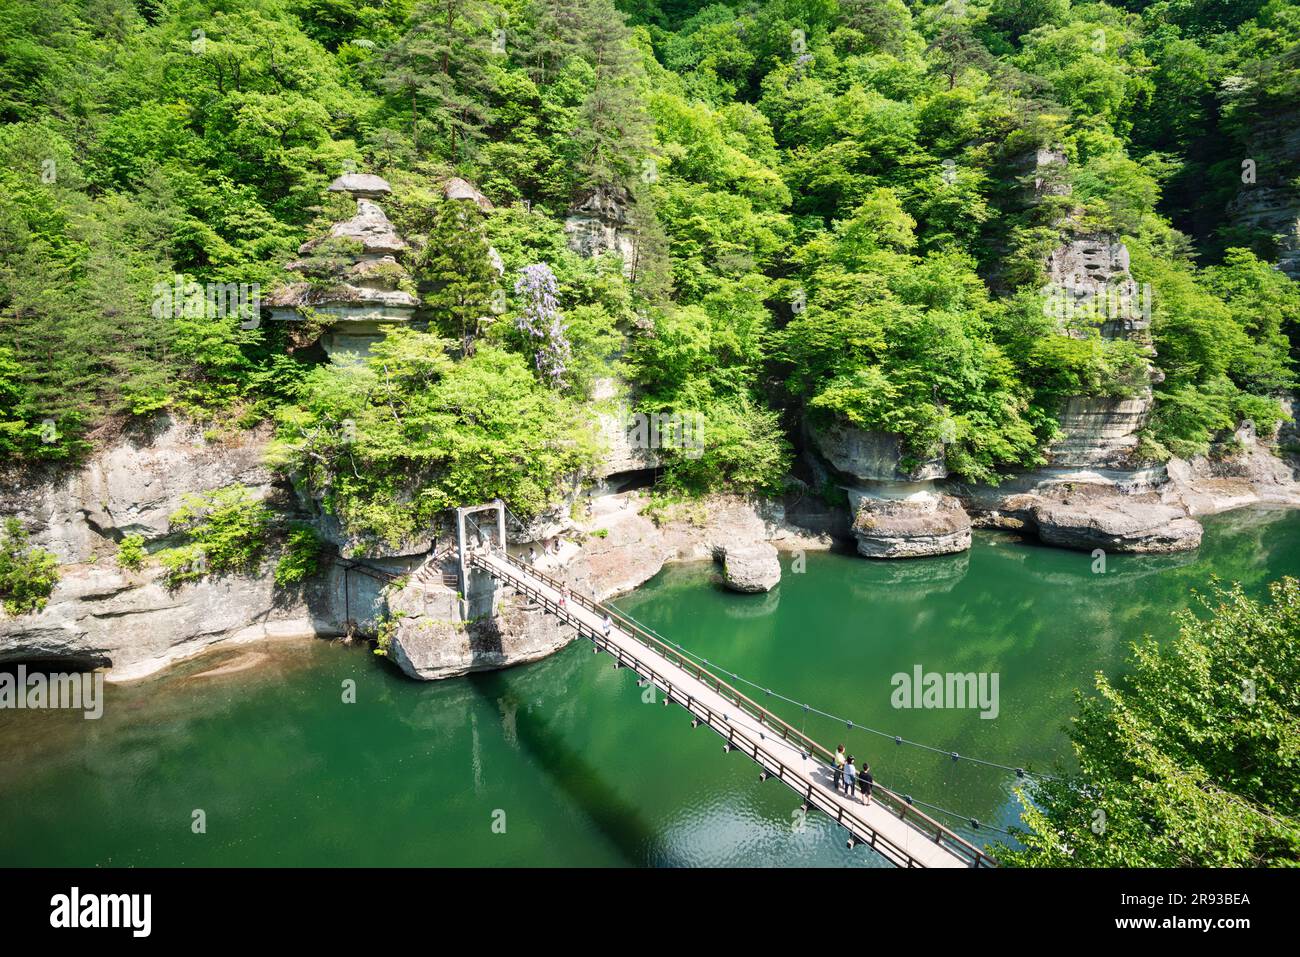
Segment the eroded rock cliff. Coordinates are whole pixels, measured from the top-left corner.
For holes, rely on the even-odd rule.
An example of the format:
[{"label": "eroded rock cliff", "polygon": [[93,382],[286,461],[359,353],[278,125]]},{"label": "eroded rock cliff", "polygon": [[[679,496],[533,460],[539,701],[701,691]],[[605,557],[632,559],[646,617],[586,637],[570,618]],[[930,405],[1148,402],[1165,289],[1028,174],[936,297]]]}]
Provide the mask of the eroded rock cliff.
[{"label": "eroded rock cliff", "polygon": [[340,635],[352,628],[373,629],[381,603],[382,579],[335,567],[299,589],[276,588],[270,562],[253,572],[218,575],[170,588],[156,564],[137,572],[120,569],[113,558],[118,544],[126,535],[140,535],[151,552],[175,543],[167,517],[182,506],[185,496],[239,483],[284,515],[297,514],[293,496],[262,464],[268,432],[259,430],[219,439],[205,436],[200,428],[161,416],[149,426],[120,437],[75,471],[11,477],[0,485],[0,514],[17,516],[35,544],[55,554],[61,562],[59,582],[41,612],[12,617],[0,612],[0,661],[56,659],[106,666],[111,680],[140,678],[217,643],[315,634]]}]

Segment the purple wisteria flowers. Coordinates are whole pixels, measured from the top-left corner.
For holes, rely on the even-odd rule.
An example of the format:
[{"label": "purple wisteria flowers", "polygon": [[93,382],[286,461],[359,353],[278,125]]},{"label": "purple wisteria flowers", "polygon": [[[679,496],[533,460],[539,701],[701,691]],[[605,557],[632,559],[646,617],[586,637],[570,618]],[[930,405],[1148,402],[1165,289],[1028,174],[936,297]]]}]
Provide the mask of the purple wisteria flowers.
[{"label": "purple wisteria flowers", "polygon": [[515,294],[524,298],[524,306],[516,321],[516,327],[532,339],[535,347],[534,360],[537,369],[545,381],[553,388],[563,388],[567,383],[565,378],[571,359],[571,347],[566,335],[566,327],[560,314],[557,294],[558,286],[553,272],[546,263],[537,263],[523,267],[514,287]]}]

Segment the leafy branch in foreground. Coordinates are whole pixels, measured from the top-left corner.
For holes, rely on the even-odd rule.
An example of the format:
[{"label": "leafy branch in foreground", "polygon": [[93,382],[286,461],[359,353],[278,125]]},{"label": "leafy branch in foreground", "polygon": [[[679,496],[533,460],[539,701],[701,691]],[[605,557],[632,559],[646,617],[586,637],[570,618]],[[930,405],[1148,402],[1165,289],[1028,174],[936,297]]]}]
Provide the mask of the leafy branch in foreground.
[{"label": "leafy branch in foreground", "polygon": [[1098,674],[1096,696],[1079,696],[1079,711],[1068,732],[1079,762],[1078,773],[1042,783],[1021,796],[1027,832],[1019,835],[1024,849],[1000,849],[1004,864],[1044,867],[1294,866],[1300,863],[1300,627],[1300,581],[1287,577],[1271,585],[1271,602],[1256,602],[1236,586],[1199,599],[1208,617],[1187,610],[1179,615],[1179,635],[1163,647],[1151,639],[1134,647],[1133,674],[1117,684]]}]

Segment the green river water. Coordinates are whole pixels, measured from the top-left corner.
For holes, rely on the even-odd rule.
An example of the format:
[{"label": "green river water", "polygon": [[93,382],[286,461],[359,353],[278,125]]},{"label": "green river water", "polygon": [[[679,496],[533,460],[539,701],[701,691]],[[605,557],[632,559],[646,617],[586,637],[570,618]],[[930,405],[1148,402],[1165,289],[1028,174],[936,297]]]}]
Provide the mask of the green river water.
[{"label": "green river water", "polygon": [[[682,709],[646,703],[633,675],[581,642],[538,664],[426,685],[408,680],[365,649],[320,641],[220,650],[143,682],[108,689],[104,717],[85,721],[78,712],[0,710],[0,865],[881,865],[866,849],[846,850],[840,830],[817,815],[800,824],[795,795],[774,780],[762,784],[751,761],[723,750],[707,729],[692,731]],[[809,554],[801,575],[783,555],[784,581],[771,595],[746,597],[722,590],[709,564],[672,566],[618,605],[638,619],[730,671],[861,724],[968,755],[1046,771],[1070,756],[1062,728],[1073,709],[1073,689],[1091,687],[1094,673],[1120,674],[1130,641],[1173,634],[1172,614],[1216,576],[1260,595],[1273,577],[1300,573],[1300,511],[1247,510],[1209,519],[1200,551],[1169,557],[1110,556],[1105,574],[1094,574],[1092,557],[981,532],[968,555],[882,564],[842,554]],[[881,783],[987,824],[1009,827],[1018,817],[1014,775],[924,751],[814,716],[805,719],[809,735],[867,757]],[[998,673],[999,714],[989,721],[974,710],[901,710],[891,707],[892,674],[925,671]],[[937,814],[962,834],[981,843],[1001,835]],[[778,704],[773,708],[800,726],[801,709]],[[192,833],[194,810],[204,811],[206,833]],[[345,680],[356,681],[356,703],[343,702]],[[211,676],[203,673],[252,660],[256,665]]]}]

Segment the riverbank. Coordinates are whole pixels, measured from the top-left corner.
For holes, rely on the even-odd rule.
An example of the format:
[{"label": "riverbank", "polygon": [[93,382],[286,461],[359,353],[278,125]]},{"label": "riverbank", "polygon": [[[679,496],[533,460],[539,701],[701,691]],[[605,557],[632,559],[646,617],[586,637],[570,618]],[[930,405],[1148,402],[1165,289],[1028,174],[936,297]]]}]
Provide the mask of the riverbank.
[{"label": "riverbank", "polygon": [[[272,578],[270,557],[257,570],[208,576],[173,587],[156,561],[134,571],[118,566],[116,547],[126,535],[139,535],[151,553],[177,543],[167,518],[191,494],[239,483],[280,521],[315,525],[331,548],[348,555],[351,545],[332,522],[262,464],[268,435],[264,430],[217,440],[191,425],[161,416],[150,428],[124,436],[75,472],[35,475],[5,485],[0,512],[16,515],[31,532],[33,542],[60,558],[60,579],[43,611],[16,617],[0,615],[0,661],[60,661],[71,667],[105,667],[107,681],[138,681],[215,646],[295,637],[389,636],[394,661],[412,678],[437,679],[535,661],[564,648],[573,635],[543,613],[481,581],[479,606],[488,609],[464,618],[454,566],[444,550],[430,558],[427,541],[371,559],[333,561],[298,586],[280,588]],[[885,509],[872,512],[874,526],[864,533],[860,499],[856,508],[798,482],[776,500],[719,496],[665,507],[643,490],[611,491],[558,511],[535,529],[535,542],[516,542],[519,552],[558,542],[559,553],[539,555],[542,569],[562,572],[576,588],[603,599],[636,589],[671,562],[719,560],[719,572],[741,591],[771,592],[792,564],[776,554],[806,555],[840,544],[863,551],[863,534],[875,543],[897,540],[904,525],[910,531],[900,554],[918,554],[916,542],[936,539],[924,516],[906,512],[892,527]],[[1028,475],[991,488],[944,484],[945,501],[962,503],[962,544],[939,552],[968,548],[971,526],[1000,528],[1083,551],[1169,551],[1196,546],[1203,516],[1262,503],[1300,506],[1300,489],[1289,466],[1252,435],[1225,454],[1166,465],[1160,482],[1130,488],[1105,475]]]}]

